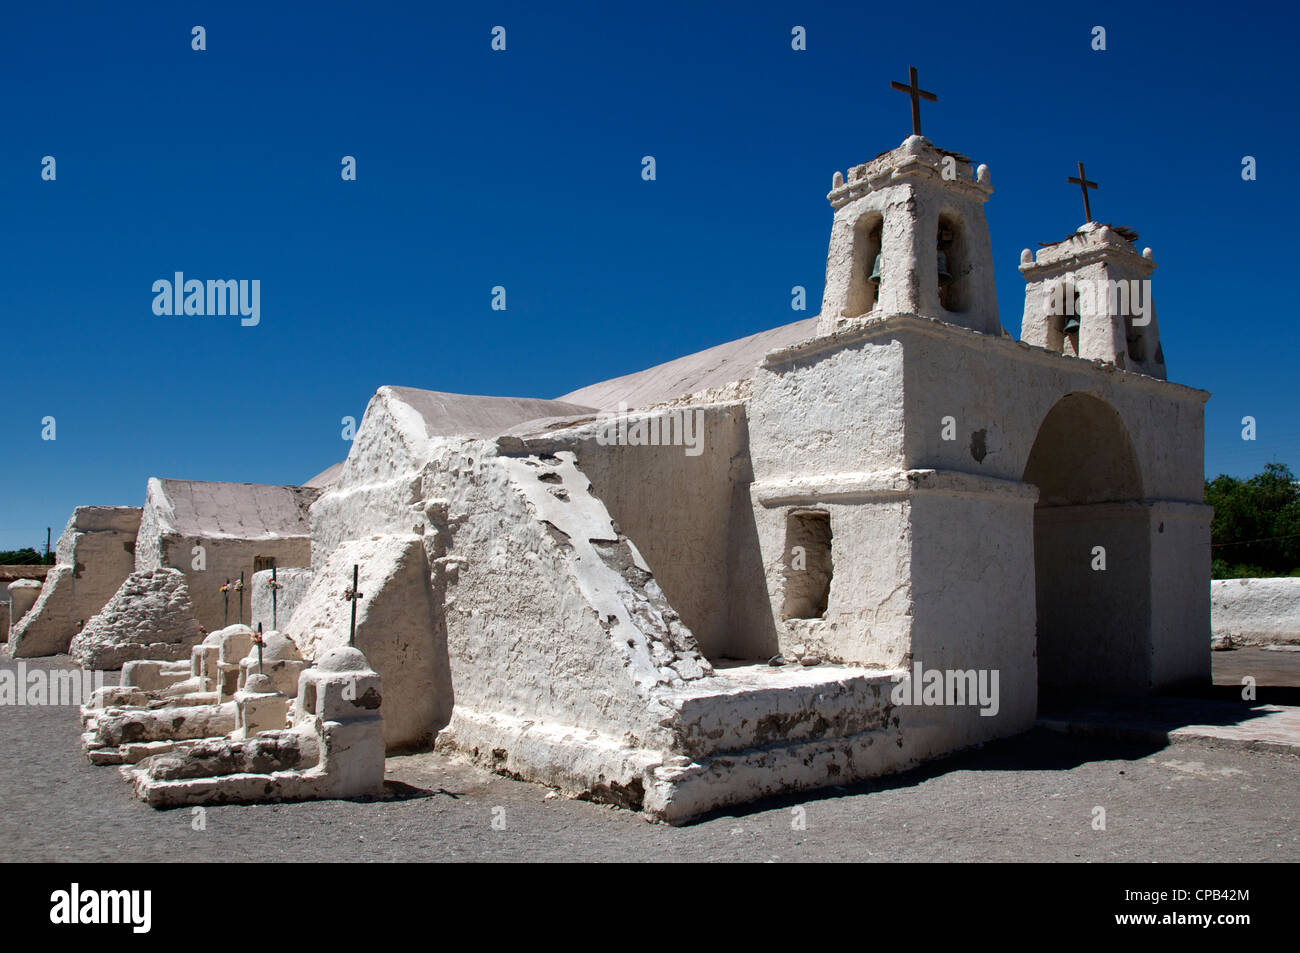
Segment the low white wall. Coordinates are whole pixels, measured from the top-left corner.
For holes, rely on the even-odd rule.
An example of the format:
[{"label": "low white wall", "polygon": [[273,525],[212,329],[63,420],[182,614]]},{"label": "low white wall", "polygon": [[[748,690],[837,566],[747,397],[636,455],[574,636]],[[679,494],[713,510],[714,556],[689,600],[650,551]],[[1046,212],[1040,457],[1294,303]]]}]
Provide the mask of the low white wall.
[{"label": "low white wall", "polygon": [[1234,642],[1253,644],[1300,644],[1300,577],[1213,580],[1211,584],[1211,615],[1213,636],[1230,636]]}]

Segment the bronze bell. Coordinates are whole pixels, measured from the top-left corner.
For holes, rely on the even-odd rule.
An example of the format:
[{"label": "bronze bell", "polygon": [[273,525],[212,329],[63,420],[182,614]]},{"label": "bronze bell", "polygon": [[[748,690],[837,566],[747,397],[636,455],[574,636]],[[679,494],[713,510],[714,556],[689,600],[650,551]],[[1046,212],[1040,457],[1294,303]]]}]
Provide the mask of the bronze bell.
[{"label": "bronze bell", "polygon": [[952,276],[948,271],[948,267],[946,255],[941,249],[937,254],[938,278],[938,283],[942,286],[946,285],[951,282]]},{"label": "bronze bell", "polygon": [[1080,322],[1077,315],[1071,315],[1063,327],[1063,333],[1066,334],[1077,333],[1080,328]]},{"label": "bronze bell", "polygon": [[873,267],[868,279],[875,283],[879,283],[881,279],[881,275],[882,255],[878,253],[875,257]]}]

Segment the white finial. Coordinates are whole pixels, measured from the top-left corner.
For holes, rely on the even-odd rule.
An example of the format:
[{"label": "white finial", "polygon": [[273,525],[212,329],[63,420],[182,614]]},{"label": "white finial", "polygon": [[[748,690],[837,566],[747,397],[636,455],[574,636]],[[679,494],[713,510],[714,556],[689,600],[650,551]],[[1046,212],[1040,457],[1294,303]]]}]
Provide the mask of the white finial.
[{"label": "white finial", "polygon": [[1142,254],[1143,258],[1149,260],[1153,260],[1153,253],[1152,248],[1148,246],[1144,248]]},{"label": "white finial", "polygon": [[990,172],[989,168],[985,163],[978,166],[976,175],[978,183],[986,185],[990,183]]},{"label": "white finial", "polygon": [[833,188],[837,189],[843,186],[844,182],[844,178],[842,172],[836,171],[833,176]]},{"label": "white finial", "polygon": [[1033,263],[1034,257],[1032,251],[1028,248],[1024,248],[1021,253],[1020,260],[1022,265],[1028,265]]}]

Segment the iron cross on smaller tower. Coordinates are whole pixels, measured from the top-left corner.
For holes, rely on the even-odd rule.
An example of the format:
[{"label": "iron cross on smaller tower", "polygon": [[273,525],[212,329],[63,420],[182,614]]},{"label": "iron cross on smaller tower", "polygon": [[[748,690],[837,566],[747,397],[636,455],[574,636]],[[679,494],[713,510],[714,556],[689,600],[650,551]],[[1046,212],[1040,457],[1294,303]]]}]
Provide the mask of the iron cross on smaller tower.
[{"label": "iron cross on smaller tower", "polygon": [[891,89],[907,92],[911,100],[913,135],[921,136],[920,111],[919,99],[924,99],[931,102],[937,102],[937,95],[921,89],[919,89],[917,68],[909,66],[909,81],[907,85],[897,81],[891,81]]},{"label": "iron cross on smaller tower", "polygon": [[1098,189],[1099,185],[1095,182],[1087,180],[1084,169],[1084,165],[1081,160],[1078,164],[1078,169],[1079,173],[1078,177],[1068,177],[1067,181],[1072,184],[1076,184],[1080,186],[1083,195],[1083,199],[1085,214],[1085,222],[1091,222],[1092,218],[1090,208],[1090,203],[1088,193],[1088,188]]}]

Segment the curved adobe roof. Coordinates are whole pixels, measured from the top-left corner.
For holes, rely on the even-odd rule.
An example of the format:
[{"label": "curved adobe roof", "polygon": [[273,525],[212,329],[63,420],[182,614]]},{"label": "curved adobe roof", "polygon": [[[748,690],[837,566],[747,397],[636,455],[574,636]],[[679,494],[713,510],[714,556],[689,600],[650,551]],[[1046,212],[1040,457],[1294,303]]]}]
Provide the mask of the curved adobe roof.
[{"label": "curved adobe roof", "polygon": [[628,375],[592,384],[562,396],[558,399],[605,410],[616,409],[621,401],[633,408],[640,408],[737,381],[750,379],[768,352],[791,345],[815,336],[818,317],[811,317],[716,346]]}]

